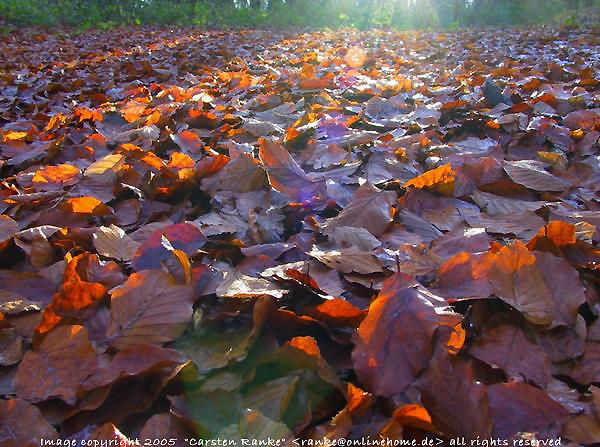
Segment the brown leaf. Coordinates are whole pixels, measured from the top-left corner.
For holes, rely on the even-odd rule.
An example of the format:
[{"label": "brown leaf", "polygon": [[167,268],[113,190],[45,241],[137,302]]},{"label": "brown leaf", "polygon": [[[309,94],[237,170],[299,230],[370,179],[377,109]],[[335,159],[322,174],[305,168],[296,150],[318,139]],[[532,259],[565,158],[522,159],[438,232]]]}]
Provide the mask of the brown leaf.
[{"label": "brown leaf", "polygon": [[530,189],[538,191],[562,191],[571,187],[570,183],[555,176],[546,171],[537,163],[531,161],[523,160],[524,161],[505,162],[504,168],[509,176],[514,182],[522,185]]},{"label": "brown leaf", "polygon": [[108,227],[100,226],[94,233],[93,238],[95,247],[99,254],[103,256],[125,261],[131,261],[133,258],[139,246],[139,244],[132,239],[120,228],[114,225]]},{"label": "brown leaf", "polygon": [[448,258],[458,253],[463,252],[475,253],[488,251],[490,244],[490,238],[483,228],[476,228],[466,229],[458,228],[433,241],[432,246],[432,251],[443,258]]},{"label": "brown leaf", "polygon": [[8,216],[4,215],[0,215],[0,244],[2,244],[10,239],[19,231],[19,227],[18,223]]},{"label": "brown leaf", "polygon": [[227,275],[222,283],[218,287],[216,291],[217,296],[223,297],[244,298],[258,297],[265,295],[273,296],[275,298],[281,298],[288,292],[276,284],[268,280],[244,275],[232,270]]},{"label": "brown leaf", "polygon": [[9,366],[18,363],[22,358],[24,354],[24,345],[23,340],[16,332],[14,328],[7,327],[3,327],[3,323],[7,321],[3,315],[0,319],[0,366]]},{"label": "brown leaf", "polygon": [[335,226],[329,225],[323,230],[323,234],[327,235],[330,241],[332,241],[338,248],[346,248],[354,246],[363,251],[370,251],[382,245],[381,241],[374,236],[369,231],[364,228],[358,228],[350,226]]},{"label": "brown leaf", "polygon": [[185,130],[177,135],[171,135],[171,139],[179,146],[184,153],[188,153],[194,155],[196,155],[203,149],[204,145],[197,134],[189,130]]},{"label": "brown leaf", "polygon": [[111,291],[111,319],[107,335],[109,344],[118,349],[123,349],[129,346],[139,344],[161,344],[175,339],[183,332],[192,315],[192,304],[194,297],[193,287],[185,285],[179,285],[172,276],[158,270],[147,270],[132,274],[123,285]]},{"label": "brown leaf", "polygon": [[230,364],[244,360],[260,334],[270,309],[270,301],[266,299],[260,299],[255,302],[253,309],[253,322],[245,321],[230,325],[224,324],[206,324],[191,334],[185,336],[176,342],[175,348],[187,354],[194,363],[200,374],[206,374],[215,369],[223,368]]},{"label": "brown leaf", "polygon": [[514,378],[530,380],[540,386],[545,386],[550,380],[550,360],[539,347],[527,339],[523,331],[516,326],[508,325],[503,325],[486,331],[482,336],[477,338],[469,351],[471,355],[495,367],[501,368]]},{"label": "brown leaf", "polygon": [[510,245],[505,246],[500,250],[494,259],[491,266],[489,276],[495,294],[512,306],[523,313],[526,318],[537,324],[561,324],[570,325],[574,324],[578,308],[585,300],[584,291],[577,273],[565,260],[543,252],[530,253],[522,242],[516,241]]},{"label": "brown leaf", "polygon": [[268,177],[272,187],[293,200],[297,202],[302,202],[306,200],[310,200],[316,197],[324,196],[325,184],[323,180],[312,180],[302,169],[283,146],[272,139],[259,138],[260,147],[259,156],[268,173]]},{"label": "brown leaf", "polygon": [[113,423],[106,423],[101,426],[95,429],[90,435],[87,440],[90,441],[111,441],[120,445],[127,445],[132,442],[128,437],[123,434]]},{"label": "brown leaf", "polygon": [[545,205],[545,202],[541,201],[529,201],[513,199],[476,190],[472,196],[473,199],[478,206],[484,211],[491,216],[504,215],[509,215],[513,213],[525,211],[536,211]]},{"label": "brown leaf", "polygon": [[573,442],[585,445],[595,444],[600,442],[600,422],[596,416],[588,414],[581,414],[571,419],[565,424],[561,433],[561,436],[570,440]]},{"label": "brown leaf", "polygon": [[79,394],[79,386],[84,381],[95,371],[97,366],[96,351],[89,341],[87,330],[81,326],[62,326],[50,332],[41,344],[38,350],[28,352],[20,363],[14,382],[15,389],[20,398],[33,402],[40,402],[57,397],[70,404],[74,404]]},{"label": "brown leaf", "polygon": [[260,165],[259,161],[255,159],[249,154],[242,154],[231,161],[222,169],[212,177],[207,178],[202,181],[202,188],[208,190],[220,190],[240,192],[240,193],[252,191],[259,189],[266,184],[266,174]]},{"label": "brown leaf", "polygon": [[3,426],[0,430],[0,444],[4,447],[35,447],[40,445],[40,439],[51,441],[55,441],[59,440],[58,432],[43,418],[39,410],[34,406],[29,403],[19,399],[11,399],[9,400],[0,400],[0,420]]},{"label": "brown leaf", "polygon": [[293,435],[289,428],[285,425],[268,418],[259,411],[247,408],[242,413],[239,423],[225,427],[218,435],[217,438],[228,439],[242,444],[244,441],[249,439],[264,443],[270,440],[282,440],[279,445],[285,447],[290,447],[294,444],[292,443]]},{"label": "brown leaf", "polygon": [[569,373],[569,376],[579,383],[586,385],[600,380],[600,344],[596,341],[587,341],[585,344],[583,356],[577,360],[575,364]]},{"label": "brown leaf", "polygon": [[444,263],[438,271],[436,285],[433,290],[443,296],[449,298],[488,298],[492,293],[492,286],[489,280],[489,273],[494,257],[492,253],[475,254],[464,252],[455,255]]},{"label": "brown leaf", "polygon": [[351,200],[337,217],[331,219],[326,223],[326,227],[338,227],[343,226],[360,228],[364,228],[370,232],[373,236],[379,236],[384,232],[388,225],[392,220],[391,208],[396,200],[396,193],[389,191],[383,191],[371,184],[367,182],[356,191]]},{"label": "brown leaf", "polygon": [[406,286],[406,278],[401,274],[397,274],[386,281],[382,290],[369,307],[367,315],[359,327],[354,339],[355,347],[352,354],[354,368],[361,382],[365,384],[367,389],[378,395],[389,396],[400,392],[413,383],[420,372],[426,368],[432,355],[432,338],[439,324],[439,318],[433,305],[417,288]]},{"label": "brown leaf", "polygon": [[79,181],[80,171],[78,167],[68,164],[62,164],[55,166],[44,166],[36,171],[32,179],[33,186],[40,191],[50,191],[64,188],[66,186],[71,186],[75,184]]},{"label": "brown leaf", "polygon": [[80,385],[84,390],[91,390],[109,385],[118,380],[133,377],[139,376],[164,369],[177,367],[184,364],[187,360],[186,356],[175,350],[162,348],[157,346],[149,345],[133,345],[120,351],[108,362],[103,362],[91,376]]},{"label": "brown leaf", "polygon": [[169,413],[160,413],[153,416],[148,420],[142,429],[140,435],[140,439],[176,439],[174,446],[177,447],[184,447],[190,445],[183,439],[189,439],[192,434],[183,424],[178,421]]},{"label": "brown leaf", "polygon": [[364,274],[374,273],[383,271],[383,267],[377,258],[370,252],[362,251],[355,247],[338,250],[329,250],[325,251],[315,247],[315,248],[307,254],[318,260],[329,267],[343,273],[347,273],[354,272]]},{"label": "brown leaf", "polygon": [[322,303],[313,307],[306,308],[303,312],[307,315],[311,316],[316,319],[323,321],[332,325],[349,326],[355,327],[363,318],[365,313],[344,299],[339,298],[327,299]]},{"label": "brown leaf", "polygon": [[543,391],[525,383],[517,382],[495,384],[487,387],[489,402],[490,414],[494,422],[494,435],[501,438],[508,439],[520,432],[527,432],[536,433],[539,439],[555,439],[560,432],[562,425],[568,418],[568,413],[560,404],[553,400]]},{"label": "brown leaf", "polygon": [[180,250],[191,256],[206,243],[206,238],[202,232],[194,225],[189,223],[181,223],[166,226],[152,233],[137,250],[132,261],[133,268],[138,271],[152,269],[160,269],[164,261],[171,258],[173,249]]},{"label": "brown leaf", "polygon": [[107,294],[107,290],[121,283],[123,278],[119,268],[113,263],[102,264],[96,256],[88,253],[84,253],[70,260],[65,269],[61,290],[53,296],[52,303],[45,309],[42,322],[35,330],[40,334],[44,334],[53,328],[61,321],[61,317],[84,317],[89,314],[90,308],[99,303]]},{"label": "brown leaf", "polygon": [[429,368],[419,377],[418,386],[423,404],[431,416],[434,426],[450,437],[463,436],[469,439],[474,439],[478,436],[482,438],[489,437],[492,433],[493,427],[486,389],[484,385],[475,380],[472,365],[460,356],[453,356],[446,353],[445,349],[438,348]]}]

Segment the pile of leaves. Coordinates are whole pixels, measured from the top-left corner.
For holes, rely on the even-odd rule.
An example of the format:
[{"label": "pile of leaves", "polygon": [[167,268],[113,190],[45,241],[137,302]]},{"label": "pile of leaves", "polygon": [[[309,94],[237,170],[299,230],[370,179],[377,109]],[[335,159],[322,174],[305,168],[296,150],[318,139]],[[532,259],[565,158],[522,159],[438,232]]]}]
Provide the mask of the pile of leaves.
[{"label": "pile of leaves", "polygon": [[215,32],[137,29],[111,33],[45,34],[23,31],[0,40],[0,174],[0,441],[3,446],[38,445],[40,439],[177,438],[181,447],[191,438],[264,439],[327,439],[519,438],[525,442],[563,437],[581,445],[600,441],[600,299],[599,293],[600,183],[600,55],[597,34],[554,30],[427,32],[342,31],[299,34],[259,31]]}]

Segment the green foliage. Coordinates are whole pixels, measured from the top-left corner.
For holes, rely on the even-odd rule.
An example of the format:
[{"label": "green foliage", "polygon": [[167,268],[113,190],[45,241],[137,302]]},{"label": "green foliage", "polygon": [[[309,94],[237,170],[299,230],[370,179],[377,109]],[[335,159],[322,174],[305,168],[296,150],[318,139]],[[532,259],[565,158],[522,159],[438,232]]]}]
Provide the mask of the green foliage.
[{"label": "green foliage", "polygon": [[403,29],[426,28],[441,28],[456,29],[463,26],[501,26],[549,23],[576,26],[590,22],[590,18],[597,17],[600,10],[600,0],[419,0],[415,2],[404,0],[272,0],[260,2],[263,7],[251,7],[246,0],[0,0],[0,15],[7,24],[18,25],[50,26],[65,25],[84,31],[90,28],[108,29],[124,25],[162,25],[232,27],[299,27],[322,28],[353,27],[363,29],[378,27]]}]

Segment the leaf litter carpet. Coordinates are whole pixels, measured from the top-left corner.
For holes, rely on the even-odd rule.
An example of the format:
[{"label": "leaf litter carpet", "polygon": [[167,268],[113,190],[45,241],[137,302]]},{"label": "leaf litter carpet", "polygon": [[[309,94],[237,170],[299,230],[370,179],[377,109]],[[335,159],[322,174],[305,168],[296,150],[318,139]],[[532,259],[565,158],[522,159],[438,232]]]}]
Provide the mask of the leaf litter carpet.
[{"label": "leaf litter carpet", "polygon": [[281,439],[281,445],[339,439],[485,439],[529,445],[562,437],[565,445],[600,443],[600,308],[599,284],[600,167],[599,32],[544,29],[445,33],[212,31],[135,28],[77,34],[23,30],[0,38],[0,442],[1,446],[38,446],[41,440],[175,439],[178,446],[189,445],[189,439]]}]

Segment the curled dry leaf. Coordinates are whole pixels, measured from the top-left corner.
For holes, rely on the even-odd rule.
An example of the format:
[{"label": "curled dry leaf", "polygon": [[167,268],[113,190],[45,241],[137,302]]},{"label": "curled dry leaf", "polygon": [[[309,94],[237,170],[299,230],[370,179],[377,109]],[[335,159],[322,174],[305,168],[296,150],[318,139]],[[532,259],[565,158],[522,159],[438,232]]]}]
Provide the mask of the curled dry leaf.
[{"label": "curled dry leaf", "polygon": [[275,298],[282,298],[288,291],[268,280],[240,274],[232,269],[226,276],[222,284],[217,288],[216,292],[217,296],[223,297],[244,298],[258,297],[265,295],[273,296]]},{"label": "curled dry leaf", "polygon": [[111,318],[107,333],[108,343],[118,349],[123,349],[129,346],[139,344],[154,344],[159,345],[177,338],[183,331],[191,318],[194,295],[192,286],[178,284],[172,276],[159,270],[146,270],[141,272],[132,274],[123,285],[111,290]]}]

